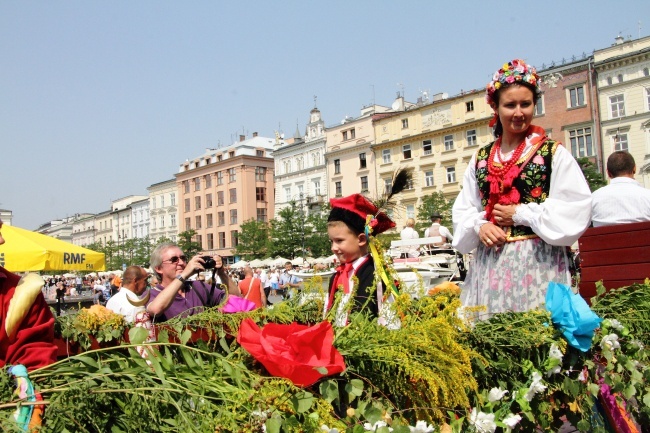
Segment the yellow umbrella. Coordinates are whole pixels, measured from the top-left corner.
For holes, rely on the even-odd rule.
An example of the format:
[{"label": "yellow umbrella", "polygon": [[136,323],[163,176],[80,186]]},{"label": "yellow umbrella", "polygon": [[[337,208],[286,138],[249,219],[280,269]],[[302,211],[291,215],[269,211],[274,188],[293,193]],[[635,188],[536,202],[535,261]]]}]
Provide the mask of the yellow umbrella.
[{"label": "yellow umbrella", "polygon": [[2,228],[2,235],[6,242],[0,246],[0,265],[10,271],[17,272],[49,270],[101,271],[105,269],[105,258],[103,253],[96,252],[49,236],[4,224]]}]

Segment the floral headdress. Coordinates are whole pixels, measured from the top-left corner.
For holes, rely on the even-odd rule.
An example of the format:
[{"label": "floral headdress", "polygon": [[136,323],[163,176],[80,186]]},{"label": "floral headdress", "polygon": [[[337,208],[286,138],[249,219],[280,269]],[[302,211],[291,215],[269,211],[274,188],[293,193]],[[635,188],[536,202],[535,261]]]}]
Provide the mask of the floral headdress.
[{"label": "floral headdress", "polygon": [[524,60],[520,59],[515,59],[510,62],[503,64],[502,68],[496,71],[491,81],[486,85],[486,100],[489,105],[493,106],[495,102],[493,98],[495,92],[503,86],[519,82],[526,82],[535,87],[535,94],[540,94],[540,78],[535,68],[530,65],[526,64]]}]

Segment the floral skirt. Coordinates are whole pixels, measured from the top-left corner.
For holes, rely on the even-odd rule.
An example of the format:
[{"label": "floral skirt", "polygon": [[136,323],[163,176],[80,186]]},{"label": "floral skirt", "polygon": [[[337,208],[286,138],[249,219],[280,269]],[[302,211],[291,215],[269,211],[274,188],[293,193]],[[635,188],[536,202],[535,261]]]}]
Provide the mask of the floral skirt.
[{"label": "floral skirt", "polygon": [[549,245],[538,237],[521,241],[509,242],[498,248],[486,248],[481,244],[477,249],[462,290],[461,299],[465,306],[487,306],[487,314],[480,313],[480,317],[487,318],[496,313],[509,311],[520,312],[536,309],[544,305],[548,283],[552,281],[570,286],[571,280],[565,247]]}]

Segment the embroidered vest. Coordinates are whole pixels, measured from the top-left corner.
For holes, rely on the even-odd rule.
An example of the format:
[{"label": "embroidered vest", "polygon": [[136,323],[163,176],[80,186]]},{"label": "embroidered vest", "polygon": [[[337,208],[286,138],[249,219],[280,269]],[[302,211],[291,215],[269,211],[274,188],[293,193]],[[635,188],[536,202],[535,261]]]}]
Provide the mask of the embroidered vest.
[{"label": "embroidered vest", "polygon": [[[512,184],[520,192],[520,203],[543,203],[549,195],[552,166],[552,158],[559,143],[549,139],[538,148],[536,154],[529,159],[532,148],[522,155],[517,164],[518,168],[527,160],[529,161]],[[485,208],[489,197],[490,185],[487,180],[488,168],[488,158],[494,142],[477,151],[475,172],[482,203]],[[505,227],[508,242],[537,237],[531,228],[526,226]]]}]

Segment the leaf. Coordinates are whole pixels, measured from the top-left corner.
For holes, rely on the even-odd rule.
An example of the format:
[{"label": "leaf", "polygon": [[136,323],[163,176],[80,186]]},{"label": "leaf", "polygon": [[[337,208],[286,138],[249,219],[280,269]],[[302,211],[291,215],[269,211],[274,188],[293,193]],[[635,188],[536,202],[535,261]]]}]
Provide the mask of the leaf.
[{"label": "leaf", "polygon": [[333,380],[329,380],[322,382],[319,386],[319,391],[321,395],[328,403],[332,403],[333,401],[337,401],[339,398],[339,393],[337,381]]},{"label": "leaf", "polygon": [[149,332],[145,328],[141,327],[134,327],[129,330],[128,334],[129,340],[131,344],[139,344],[144,342],[148,338]]},{"label": "leaf", "polygon": [[310,409],[315,400],[314,396],[310,393],[306,392],[296,393],[291,399],[291,402],[294,408],[297,413],[303,413]]},{"label": "leaf", "polygon": [[348,401],[351,402],[357,397],[360,397],[363,393],[363,381],[359,379],[353,379],[345,385],[345,390],[348,395]]},{"label": "leaf", "polygon": [[636,394],[636,387],[635,389],[634,385],[630,384],[624,389],[622,393],[626,400],[628,400],[633,396]]},{"label": "leaf", "polygon": [[376,407],[372,406],[368,408],[367,408],[363,414],[364,417],[372,424],[374,424],[381,419],[382,419],[383,411]]},{"label": "leaf", "polygon": [[180,338],[181,344],[185,345],[188,342],[192,335],[192,332],[188,329],[186,329],[181,333]]},{"label": "leaf", "polygon": [[646,407],[650,407],[650,392],[649,392],[645,394],[643,398],[643,402]]},{"label": "leaf", "polygon": [[320,374],[325,376],[326,374],[327,376],[328,372],[327,368],[323,367],[315,367],[315,370],[320,373]]}]

